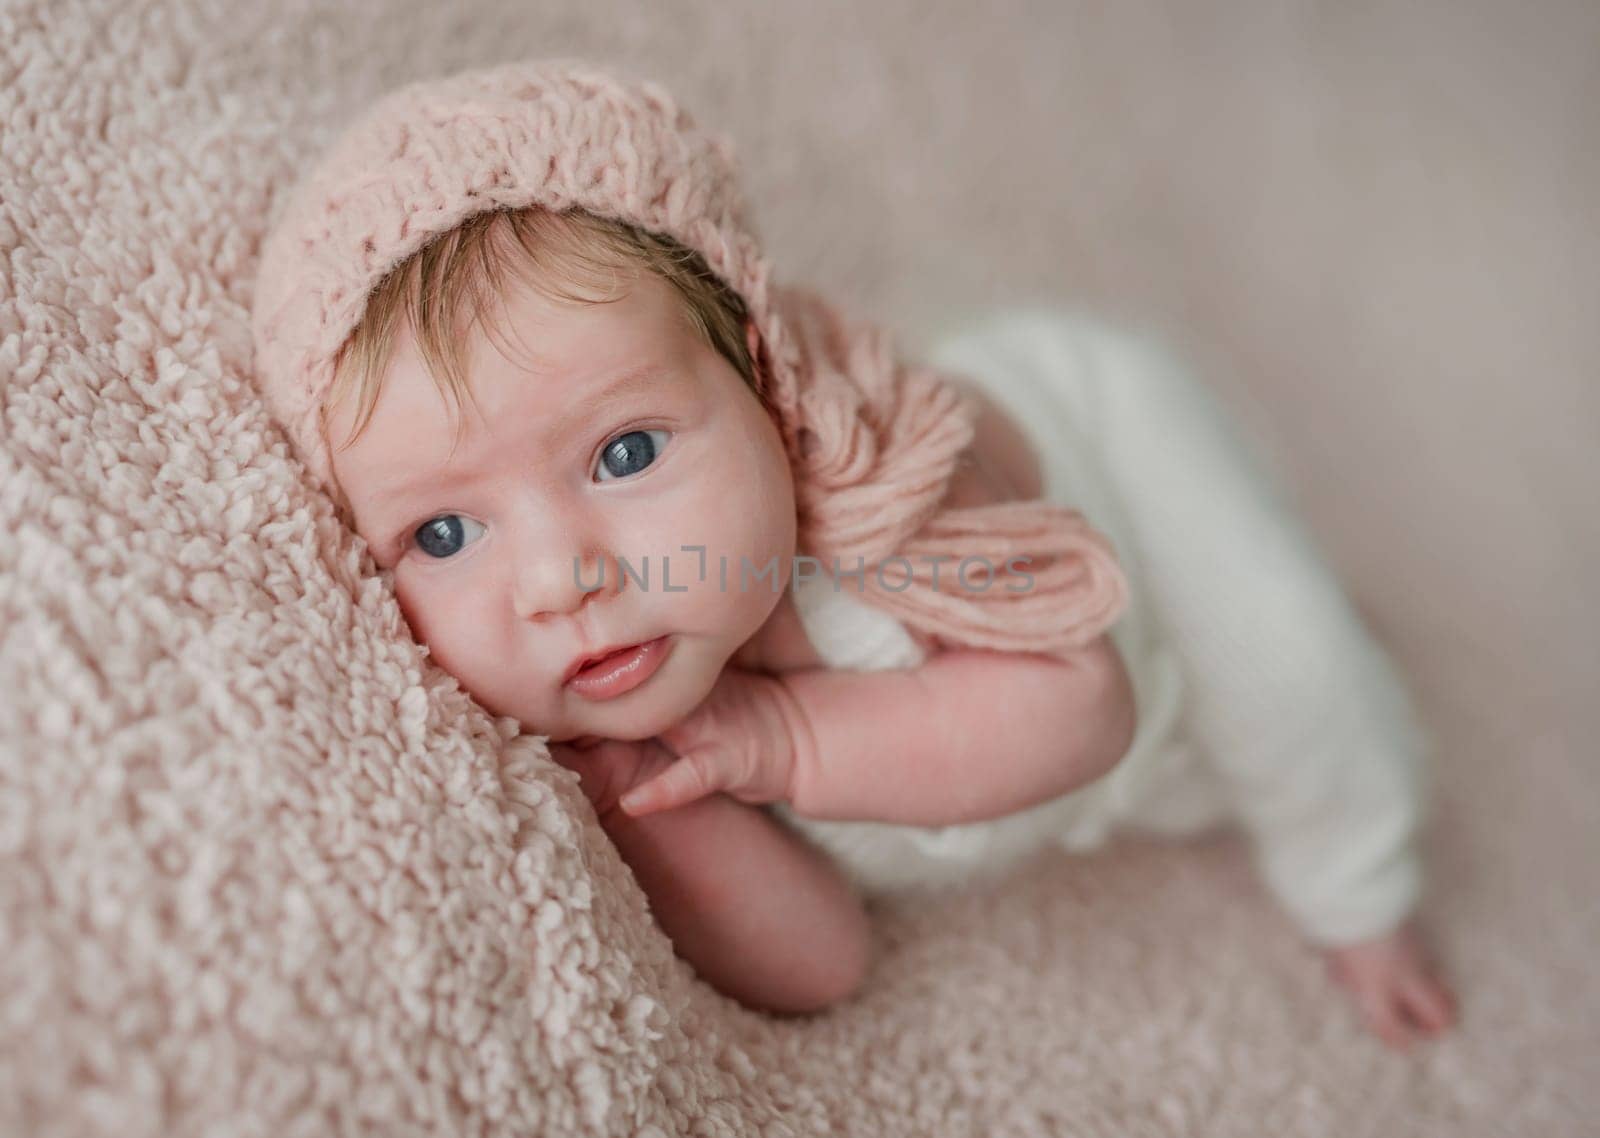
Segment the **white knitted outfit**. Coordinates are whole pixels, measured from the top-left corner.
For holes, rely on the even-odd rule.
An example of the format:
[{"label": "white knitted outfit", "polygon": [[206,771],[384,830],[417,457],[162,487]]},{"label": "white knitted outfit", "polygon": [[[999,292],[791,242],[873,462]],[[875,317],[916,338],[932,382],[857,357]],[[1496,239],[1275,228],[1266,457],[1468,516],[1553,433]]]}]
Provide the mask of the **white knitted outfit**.
[{"label": "white knitted outfit", "polygon": [[[1235,820],[1244,826],[1269,889],[1314,944],[1345,944],[1387,932],[1413,909],[1422,884],[1414,840],[1420,816],[1428,738],[1389,659],[1367,631],[1283,490],[1222,407],[1183,366],[1156,345],[1083,316],[1026,309],[995,316],[937,345],[926,362],[974,380],[1016,419],[1042,463],[1047,499],[1079,509],[1115,546],[1131,586],[1129,605],[1110,633],[1131,675],[1138,707],[1138,729],[1126,757],[1109,774],[1079,790],[1002,818],[945,827],[808,819],[779,803],[772,812],[825,850],[868,892],[952,883],[1001,868],[1047,841],[1078,852],[1100,845],[1115,827],[1178,836]],[[831,668],[865,670],[916,667],[926,656],[899,621],[858,601],[854,583],[824,573],[795,586],[796,610],[818,653]]]}]

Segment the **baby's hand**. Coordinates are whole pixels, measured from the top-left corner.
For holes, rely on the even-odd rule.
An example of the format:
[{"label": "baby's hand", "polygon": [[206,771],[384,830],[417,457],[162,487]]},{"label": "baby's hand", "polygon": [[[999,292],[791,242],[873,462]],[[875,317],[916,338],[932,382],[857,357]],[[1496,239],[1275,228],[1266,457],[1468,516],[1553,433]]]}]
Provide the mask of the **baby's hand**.
[{"label": "baby's hand", "polygon": [[1394,932],[1374,940],[1325,950],[1330,976],[1351,993],[1369,1029],[1389,1045],[1404,1052],[1418,1034],[1438,1035],[1455,1023],[1454,1000],[1449,988],[1437,977],[1422,948],[1413,924],[1409,921]]},{"label": "baby's hand", "polygon": [[788,799],[796,761],[800,711],[780,678],[766,673],[727,667],[709,694],[682,722],[657,737],[679,757],[666,770],[622,795],[621,808],[630,815],[639,816],[687,804],[720,791],[747,803],[765,803]]},{"label": "baby's hand", "polygon": [[615,809],[621,796],[634,786],[653,777],[671,765],[676,757],[657,739],[631,741],[586,737],[568,742],[547,744],[553,761],[579,774],[581,789],[602,821]]}]

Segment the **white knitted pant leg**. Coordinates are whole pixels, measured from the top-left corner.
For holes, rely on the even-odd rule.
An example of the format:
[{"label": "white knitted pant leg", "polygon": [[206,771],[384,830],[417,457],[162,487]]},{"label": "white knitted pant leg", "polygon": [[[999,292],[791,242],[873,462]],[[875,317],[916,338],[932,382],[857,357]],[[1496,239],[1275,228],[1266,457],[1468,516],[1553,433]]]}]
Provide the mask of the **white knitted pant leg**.
[{"label": "white knitted pant leg", "polygon": [[1047,310],[1025,310],[986,322],[985,333],[1008,343],[1007,352],[1036,358],[1093,436],[1123,510],[1155,615],[1180,657],[1187,685],[1186,725],[1219,773],[1268,887],[1313,943],[1348,943],[1387,932],[1413,908],[1421,889],[1414,840],[1421,809],[1424,763],[1429,743],[1397,673],[1356,612],[1279,482],[1219,402],[1183,365],[1153,342],[1083,317]]}]

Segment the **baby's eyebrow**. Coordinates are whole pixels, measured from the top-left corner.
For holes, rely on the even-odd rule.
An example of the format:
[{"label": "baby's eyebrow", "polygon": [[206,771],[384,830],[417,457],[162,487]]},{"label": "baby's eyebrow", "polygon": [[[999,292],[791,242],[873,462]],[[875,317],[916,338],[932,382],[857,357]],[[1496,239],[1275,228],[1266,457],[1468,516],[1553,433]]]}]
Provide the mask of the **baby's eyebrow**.
[{"label": "baby's eyebrow", "polygon": [[598,407],[603,407],[624,399],[635,397],[658,385],[668,370],[661,364],[651,362],[633,366],[613,378],[599,390],[571,401],[573,411],[554,428],[549,429],[548,433],[559,437],[565,435],[576,424],[572,421]]},{"label": "baby's eyebrow", "polygon": [[467,469],[462,469],[442,478],[418,478],[390,485],[375,494],[370,506],[376,513],[393,508],[399,503],[425,490],[436,492],[451,487],[455,487],[474,480],[475,475]]}]

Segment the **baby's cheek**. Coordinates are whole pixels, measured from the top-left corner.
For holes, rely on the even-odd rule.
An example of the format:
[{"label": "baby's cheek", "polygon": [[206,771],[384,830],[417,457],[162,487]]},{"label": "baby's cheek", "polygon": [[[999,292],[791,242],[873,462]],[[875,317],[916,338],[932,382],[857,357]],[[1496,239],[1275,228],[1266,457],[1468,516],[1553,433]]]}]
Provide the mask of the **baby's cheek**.
[{"label": "baby's cheek", "polygon": [[427,583],[397,582],[396,595],[414,640],[430,648],[430,658],[437,664],[466,682],[461,668],[471,660],[456,642],[461,639],[461,632],[468,627],[466,613],[451,611],[461,605],[462,590],[453,591],[430,588]]},{"label": "baby's cheek", "polygon": [[420,642],[425,642],[425,634],[423,630],[425,615],[414,590],[397,581],[395,591],[398,604],[414,639]]},{"label": "baby's cheek", "polygon": [[682,528],[697,535],[692,539],[679,538],[677,548],[690,544],[705,546],[703,554],[699,549],[676,551],[671,560],[672,584],[684,583],[695,589],[713,591],[720,595],[758,588],[772,592],[775,577],[779,588],[786,581],[793,549],[793,520],[773,516],[771,501],[734,490],[711,496],[691,527]]},{"label": "baby's cheek", "polygon": [[523,717],[544,710],[525,706],[538,689],[527,673],[527,663],[514,650],[516,631],[505,611],[493,611],[489,590],[443,579],[438,583],[396,591],[414,639],[428,647],[430,661],[455,677],[465,691],[494,714]]},{"label": "baby's cheek", "polygon": [[794,551],[796,520],[794,497],[785,458],[755,447],[748,456],[749,461],[737,477],[730,477],[719,486],[712,507],[721,523],[726,542],[754,569],[763,568],[775,560],[785,576]]}]

